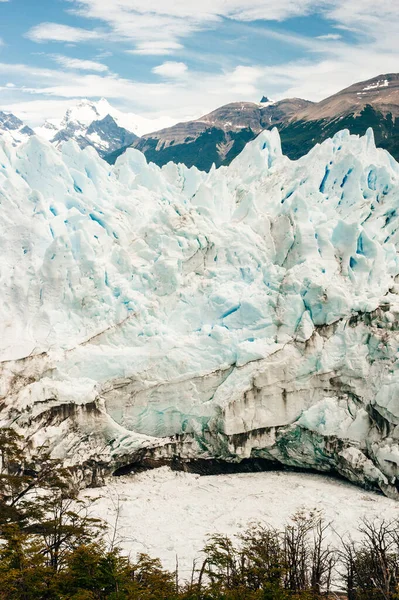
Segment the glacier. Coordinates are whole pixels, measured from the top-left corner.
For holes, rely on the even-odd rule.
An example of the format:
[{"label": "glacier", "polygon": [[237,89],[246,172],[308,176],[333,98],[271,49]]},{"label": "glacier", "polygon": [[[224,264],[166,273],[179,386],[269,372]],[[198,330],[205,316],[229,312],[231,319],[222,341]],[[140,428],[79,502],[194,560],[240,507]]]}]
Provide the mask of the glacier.
[{"label": "glacier", "polygon": [[139,151],[130,149],[111,167],[90,147],[80,150],[74,141],[64,143],[60,151],[35,135],[15,148],[7,134],[0,139],[0,332],[0,427],[11,426],[23,434],[30,448],[47,444],[52,454],[80,472],[85,485],[99,485],[105,475],[140,465],[180,464],[213,459],[234,463],[249,459],[338,474],[360,485],[397,498],[399,481],[399,164],[384,150],[376,149],[371,129],[364,138],[340,132],[295,162],[282,155],[278,130],[262,132],[229,166],[205,172],[170,163],[162,168],[148,162]]}]

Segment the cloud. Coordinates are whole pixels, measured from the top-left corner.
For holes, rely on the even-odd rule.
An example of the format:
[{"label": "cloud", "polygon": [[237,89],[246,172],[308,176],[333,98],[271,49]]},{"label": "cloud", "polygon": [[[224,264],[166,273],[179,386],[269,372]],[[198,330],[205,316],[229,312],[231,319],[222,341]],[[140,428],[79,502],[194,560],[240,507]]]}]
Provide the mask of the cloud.
[{"label": "cloud", "polygon": [[324,4],[325,0],[279,0],[279,2],[272,0],[203,0],[199,3],[195,0],[146,0],[145,4],[143,0],[71,0],[77,6],[77,10],[82,14],[89,17],[112,21],[119,18],[117,13],[127,15],[160,15],[183,19],[191,19],[197,23],[201,22],[210,21],[224,17],[250,21],[258,19],[273,20],[282,20],[290,17],[307,14],[309,10],[316,5]]},{"label": "cloud", "polygon": [[225,74],[226,83],[231,94],[237,95],[239,99],[250,98],[261,95],[258,87],[264,75],[264,71],[262,67],[242,66],[238,66],[232,71]]},{"label": "cloud", "polygon": [[63,67],[69,70],[78,70],[100,72],[104,72],[108,71],[108,67],[101,63],[95,61],[87,60],[83,60],[69,57],[61,55],[51,55],[51,58]]},{"label": "cloud", "polygon": [[45,22],[31,28],[25,35],[33,41],[38,43],[51,41],[64,42],[70,42],[74,43],[100,39],[101,35],[97,31],[84,29],[55,23]]},{"label": "cloud", "polygon": [[116,38],[133,43],[137,54],[170,54],[181,48],[181,40],[202,29],[217,26],[223,18],[245,21],[260,19],[271,21],[280,21],[290,17],[304,15],[311,11],[315,4],[326,0],[278,0],[215,0],[203,0],[199,3],[195,0],[132,0],[68,0],[75,6],[69,11],[86,18],[103,21],[109,28],[109,33]]},{"label": "cloud", "polygon": [[[61,57],[57,59],[60,69],[38,69],[33,66],[0,64],[0,74],[16,82],[16,90],[2,91],[2,105],[7,95],[8,107],[24,105],[26,112],[32,104],[32,114],[53,116],[60,106],[84,97],[95,98],[104,96],[123,110],[134,111],[151,116],[169,115],[173,118],[198,117],[225,103],[243,100],[258,101],[263,94],[276,99],[295,96],[319,100],[359,80],[367,79],[380,73],[397,71],[399,62],[399,17],[396,0],[358,0],[280,0],[203,0],[199,3],[190,0],[68,0],[73,12],[102,24],[102,29],[76,28],[50,23],[36,26],[27,34],[35,41],[61,41],[74,43],[101,40],[101,51],[107,53],[106,43],[118,41],[117,49],[136,55],[172,55],[182,51],[185,40],[199,30],[218,27],[224,19],[235,19],[234,28],[243,33],[244,46],[239,48],[244,57],[233,60],[231,55],[223,55],[216,61],[218,72],[206,72],[203,59],[200,67],[187,69],[185,61],[161,59],[152,72],[159,76],[150,83],[121,77],[111,72],[100,62]],[[297,51],[298,59],[277,64],[249,64],[245,52],[245,40],[263,35]],[[271,22],[300,14],[307,15],[313,12],[327,20],[331,33],[307,36],[284,30],[280,24],[275,30]],[[254,19],[267,19],[269,23],[248,23]],[[190,60],[189,51],[184,49],[184,60]],[[43,113],[37,108],[43,102]],[[223,26],[228,26],[230,21],[223,21]],[[265,56],[265,62],[273,59]]]},{"label": "cloud", "polygon": [[174,51],[182,49],[183,45],[179,43],[171,41],[162,41],[154,40],[156,41],[145,42],[141,42],[137,44],[134,50],[128,50],[127,52],[132,54],[145,55],[165,55],[173,53]]},{"label": "cloud", "polygon": [[342,39],[342,35],[338,34],[329,33],[329,34],[317,36],[317,39],[322,40],[338,40]]},{"label": "cloud", "polygon": [[[100,21],[104,24],[104,31],[68,27],[54,23],[43,23],[30,30],[27,35],[35,41],[61,41],[78,42],[101,38],[124,43],[131,46],[127,51],[139,55],[166,55],[175,53],[182,49],[184,40],[200,30],[217,27],[224,19],[246,22],[261,20],[271,22],[316,13],[330,20],[336,29],[344,28],[363,38],[368,37],[386,49],[391,40],[397,45],[395,33],[399,24],[397,0],[381,0],[376,4],[374,0],[278,0],[203,0],[199,3],[195,0],[144,0],[68,0],[71,7],[68,12],[85,18]],[[311,38],[315,41],[324,42],[332,42],[341,40],[337,32]]]},{"label": "cloud", "polygon": [[28,101],[18,100],[12,100],[8,102],[2,102],[2,108],[7,111],[11,112],[25,122],[32,126],[41,125],[47,118],[60,120],[71,105],[71,100],[58,100],[54,99],[46,100],[35,100],[29,99]]},{"label": "cloud", "polygon": [[153,68],[152,72],[163,77],[168,78],[179,78],[183,76],[187,72],[188,68],[185,63],[181,62],[168,61],[164,63]]}]

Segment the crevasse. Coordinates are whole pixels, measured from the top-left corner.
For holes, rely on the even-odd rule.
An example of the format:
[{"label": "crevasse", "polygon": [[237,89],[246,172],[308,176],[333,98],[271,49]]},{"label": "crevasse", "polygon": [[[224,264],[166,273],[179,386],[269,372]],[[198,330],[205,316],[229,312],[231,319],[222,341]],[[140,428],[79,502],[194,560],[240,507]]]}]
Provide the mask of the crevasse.
[{"label": "crevasse", "polygon": [[399,166],[387,152],[375,148],[371,129],[363,139],[343,131],[294,163],[282,155],[279,136],[276,130],[264,132],[228,166],[205,173],[171,163],[160,169],[135,150],[128,150],[112,168],[91,149],[80,150],[73,142],[64,143],[61,152],[34,136],[15,149],[6,135],[0,141],[0,417],[2,426],[13,424],[35,446],[44,443],[68,464],[82,467],[88,478],[93,471],[110,472],[118,467],[145,460],[211,458],[239,461],[243,458],[263,458],[293,466],[336,471],[354,481],[395,496],[399,485],[399,368],[399,288],[396,280],[399,273]]}]

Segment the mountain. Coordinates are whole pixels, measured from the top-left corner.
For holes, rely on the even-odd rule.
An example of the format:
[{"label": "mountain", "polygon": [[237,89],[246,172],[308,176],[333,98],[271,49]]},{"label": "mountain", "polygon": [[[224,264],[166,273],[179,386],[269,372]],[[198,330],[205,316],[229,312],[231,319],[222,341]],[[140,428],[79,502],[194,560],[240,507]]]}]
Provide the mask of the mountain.
[{"label": "mountain", "polygon": [[104,118],[92,121],[87,127],[78,122],[74,121],[63,124],[61,128],[50,141],[58,147],[62,143],[69,140],[74,140],[82,149],[88,146],[94,147],[101,156],[131,144],[139,138],[134,134],[123,128],[118,126],[113,117],[107,114]]},{"label": "mountain", "polygon": [[[239,102],[226,105],[194,121],[184,122],[163,130],[145,135],[135,142],[132,146],[143,152],[149,160],[161,166],[170,161],[184,164],[189,167],[195,165],[199,169],[209,171],[213,163],[218,167],[230,163],[233,158],[238,155],[247,143],[255,138],[262,130],[270,128],[286,121],[299,111],[307,107],[312,103],[299,99],[287,99],[274,103],[263,97],[262,103]],[[111,165],[125,149],[121,149],[105,157]]]},{"label": "mountain", "polygon": [[[84,100],[67,110],[66,114],[57,128],[56,122],[46,121],[42,127],[36,129],[36,133],[46,138],[58,147],[66,141],[73,140],[82,148],[93,146],[101,156],[131,144],[139,137],[135,134],[121,125],[121,120],[125,123],[129,121],[129,116],[121,113],[112,107],[106,100],[102,99],[98,102],[92,102],[88,100]],[[131,123],[132,128],[138,126]]]},{"label": "mountain", "polygon": [[24,124],[21,120],[11,113],[0,111],[0,135],[7,133],[12,139],[14,144],[18,144],[34,134],[33,130],[29,127]]},{"label": "mountain", "polygon": [[130,113],[125,113],[111,106],[105,98],[95,103],[86,99],[69,108],[62,120],[49,119],[33,130],[12,114],[0,111],[0,134],[6,131],[13,137],[14,142],[18,144],[29,136],[35,134],[55,144],[57,148],[66,141],[73,140],[82,148],[93,146],[101,156],[117,151],[130,145],[137,140],[138,136],[160,126],[174,124],[174,120],[167,117],[155,118],[151,119]]},{"label": "mountain", "polygon": [[292,158],[298,158],[311,149],[315,143],[319,143],[345,128],[355,134],[363,135],[369,127],[373,128],[377,146],[387,149],[399,161],[399,73],[393,74],[380,75],[369,80],[357,83],[318,103],[307,107],[303,111],[299,111],[291,121],[282,125],[280,129],[284,151]]},{"label": "mountain", "polygon": [[35,127],[34,133],[47,140],[50,141],[54,138],[56,134],[60,131],[61,127],[62,120],[54,119],[47,119],[43,124],[43,125]]},{"label": "mountain", "polygon": [[[259,104],[247,103],[228,104],[197,120],[179,124],[173,127],[149,134],[134,142],[132,146],[144,152],[148,160],[161,166],[169,161],[178,162],[208,171],[214,163],[217,167],[230,164],[248,142],[255,138],[262,130],[276,126],[280,130],[283,152],[292,159],[296,159],[310,151],[315,144],[323,141],[344,128],[355,134],[364,135],[369,127],[373,128],[377,145],[388,150],[395,158],[399,159],[399,74],[386,74],[355,84],[318,103],[313,103],[298,99],[290,99],[272,103],[265,95]],[[125,148],[123,148],[105,157],[112,165]]]},{"label": "mountain", "polygon": [[82,150],[68,141],[59,150],[34,135],[15,149],[8,135],[0,138],[2,284],[0,288],[0,422],[18,429],[32,448],[44,445],[68,467],[77,469],[85,483],[98,483],[104,474],[169,463],[179,468],[207,471],[237,463],[271,466],[282,465],[337,473],[361,485],[398,497],[399,348],[399,164],[386,152],[375,147],[371,129],[364,138],[340,132],[295,162],[283,156],[278,131],[264,131],[225,168],[206,173],[171,163],[162,168],[147,163],[143,154],[130,148],[112,167],[89,149]]}]

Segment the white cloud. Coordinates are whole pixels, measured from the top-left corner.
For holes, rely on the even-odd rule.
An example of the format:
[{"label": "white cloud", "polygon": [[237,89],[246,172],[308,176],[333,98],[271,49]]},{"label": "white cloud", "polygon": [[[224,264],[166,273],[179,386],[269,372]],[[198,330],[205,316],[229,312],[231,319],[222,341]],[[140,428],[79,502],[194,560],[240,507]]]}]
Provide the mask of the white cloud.
[{"label": "white cloud", "polygon": [[281,0],[277,2],[273,0],[201,0],[200,4],[197,0],[146,0],[146,3],[141,0],[72,0],[77,6],[79,11],[87,16],[111,21],[118,17],[116,13],[128,15],[146,15],[155,14],[184,19],[192,19],[197,22],[211,21],[221,17],[227,17],[242,20],[253,20],[257,19],[274,20],[282,20],[289,17],[306,14],[315,5],[324,4],[325,0]]},{"label": "white cloud", "polygon": [[68,108],[74,103],[69,100],[57,100],[53,99],[49,100],[30,100],[25,101],[21,100],[17,100],[6,102],[3,100],[1,109],[11,112],[25,122],[33,126],[41,125],[47,118],[61,120]]},{"label": "white cloud", "polygon": [[[153,116],[168,115],[172,117],[199,116],[227,102],[246,100],[258,101],[263,94],[276,98],[297,96],[315,100],[319,100],[353,83],[382,73],[398,71],[399,61],[399,16],[395,0],[363,0],[254,0],[166,0],[69,0],[75,11],[88,18],[103,21],[104,30],[95,30],[68,27],[52,23],[39,25],[28,33],[36,41],[56,40],[75,43],[80,41],[101,40],[102,51],[106,41],[125,42],[121,49],[134,54],[163,55],[177,53],[183,48],[184,38],[205,27],[217,27],[222,16],[237,20],[245,34],[262,35],[298,49],[298,60],[275,65],[232,64],[228,59],[223,72],[209,73],[193,69],[178,61],[165,61],[152,71],[163,78],[151,84],[120,77],[106,70],[106,66],[94,61],[79,61],[72,65],[67,57],[58,60],[61,69],[39,69],[26,65],[0,65],[0,71],[16,83],[18,89],[5,92],[10,98],[13,93],[12,107],[24,106],[27,113],[55,117],[59,107],[83,97],[95,98],[105,96],[122,109]],[[314,11],[322,12],[337,33],[309,37],[270,27],[250,25],[245,22],[257,18],[277,20]]]},{"label": "white cloud", "polygon": [[314,6],[326,0],[278,0],[210,0],[146,0],[76,0],[70,0],[76,7],[70,11],[84,17],[103,21],[110,29],[110,33],[117,38],[135,43],[137,54],[169,54],[181,48],[180,41],[196,31],[218,24],[223,17],[244,21],[259,19],[265,19],[269,21],[282,20],[289,17],[307,14]]},{"label": "white cloud", "polygon": [[49,41],[66,42],[70,42],[75,43],[98,39],[102,36],[96,31],[54,23],[46,22],[38,25],[32,28],[26,33],[26,37],[36,42],[45,42]]},{"label": "white cloud", "polygon": [[261,67],[242,66],[238,66],[231,72],[225,74],[226,82],[228,86],[229,93],[237,95],[239,99],[252,98],[261,95],[257,88],[263,78],[264,72]]},{"label": "white cloud", "polygon": [[324,40],[338,40],[342,39],[342,35],[338,34],[329,33],[329,34],[317,36],[317,39]]},{"label": "white cloud", "polygon": [[[107,29],[106,33],[87,29],[73,28],[53,23],[40,24],[28,32],[28,36],[36,41],[46,41],[50,40],[76,42],[101,38],[115,40],[131,45],[129,52],[141,55],[163,55],[172,54],[182,49],[182,42],[195,32],[205,28],[216,27],[223,18],[244,22],[260,19],[268,21],[282,21],[291,17],[320,13],[331,21],[338,28],[346,28],[359,35],[359,39],[368,37],[381,47],[387,48],[391,41],[397,46],[396,34],[399,23],[397,0],[355,0],[278,0],[211,0],[161,0],[78,0],[68,0],[72,7],[69,12],[88,18],[102,21]],[[322,42],[334,42],[340,39],[337,32],[309,39]],[[276,37],[283,34],[275,32]]]},{"label": "white cloud", "polygon": [[70,70],[78,70],[100,72],[104,72],[108,71],[108,67],[101,63],[95,61],[87,60],[83,60],[69,57],[61,55],[50,55],[54,60],[63,67]]},{"label": "white cloud", "polygon": [[145,55],[165,55],[170,54],[174,52],[183,48],[183,45],[179,43],[170,41],[162,41],[154,40],[156,41],[145,42],[141,42],[137,44],[134,50],[128,50],[127,52],[132,54]]},{"label": "white cloud", "polygon": [[152,72],[163,77],[168,78],[179,78],[183,76],[187,72],[188,68],[186,64],[182,62],[167,61],[162,64],[157,66],[152,69]]}]

